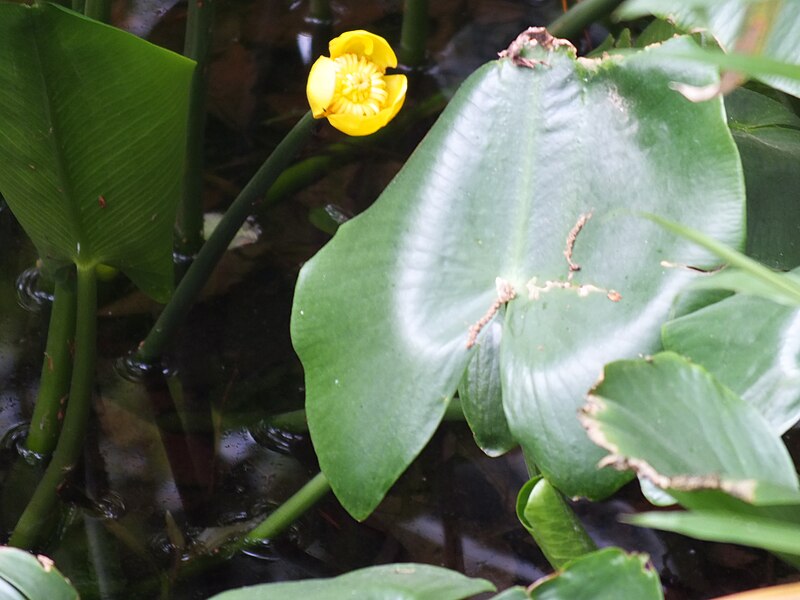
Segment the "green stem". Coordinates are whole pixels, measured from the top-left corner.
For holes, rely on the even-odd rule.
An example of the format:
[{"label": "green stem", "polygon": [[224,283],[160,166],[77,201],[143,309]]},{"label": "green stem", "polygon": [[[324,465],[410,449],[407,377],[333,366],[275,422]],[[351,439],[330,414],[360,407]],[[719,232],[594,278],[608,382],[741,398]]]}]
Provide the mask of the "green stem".
[{"label": "green stem", "polygon": [[72,371],[72,360],[71,351],[74,341],[76,314],[75,280],[70,276],[56,281],[45,352],[37,398],[26,443],[28,449],[40,455],[49,455],[56,446],[61,425],[57,415],[63,408],[68,393],[70,376]]},{"label": "green stem", "polygon": [[84,14],[90,18],[105,23],[110,22],[111,10],[111,0],[85,0]]},{"label": "green stem", "polygon": [[428,31],[428,0],[405,0],[405,4],[401,34],[401,41],[399,51],[399,62],[408,67],[417,67],[423,64],[425,60]]},{"label": "green stem", "polygon": [[320,23],[330,23],[332,20],[332,13],[330,5],[330,0],[310,0],[309,16],[314,20]]},{"label": "green stem", "polygon": [[161,355],[165,345],[172,337],[205,284],[217,263],[261,196],[268,190],[291,160],[312,136],[315,122],[310,112],[303,116],[272,153],[230,206],[212,234],[199,251],[193,263],[180,283],[152,329],[137,351],[136,358],[144,362],[151,362]]},{"label": "green stem", "polygon": [[579,35],[585,27],[603,17],[608,15],[620,5],[623,0],[583,0],[572,6],[569,10],[554,21],[548,26],[548,30],[553,36],[561,38],[572,38]]},{"label": "green stem", "polygon": [[51,461],[25,510],[19,520],[9,541],[9,545],[30,549],[37,544],[44,526],[52,516],[57,498],[57,490],[74,467],[81,453],[90,412],[92,392],[95,370],[96,340],[97,285],[94,267],[77,266],[77,312],[74,363],[69,398],[61,433]]},{"label": "green stem", "polygon": [[320,472],[273,512],[260,524],[239,541],[236,549],[265,540],[273,539],[282,532],[327,494],[331,490],[330,485],[324,474]]},{"label": "green stem", "polygon": [[185,170],[182,202],[179,206],[176,222],[176,249],[178,253],[188,257],[192,256],[201,248],[203,227],[202,179],[204,164],[206,113],[206,95],[208,84],[208,67],[213,28],[214,12],[214,0],[189,0],[184,51],[184,55],[197,63],[191,83],[189,105]]}]

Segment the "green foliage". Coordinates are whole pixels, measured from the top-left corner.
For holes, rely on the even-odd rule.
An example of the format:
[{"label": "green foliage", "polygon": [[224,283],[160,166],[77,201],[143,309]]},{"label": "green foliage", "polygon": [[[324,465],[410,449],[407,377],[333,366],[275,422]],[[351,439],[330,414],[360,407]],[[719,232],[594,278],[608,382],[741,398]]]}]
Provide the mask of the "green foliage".
[{"label": "green foliage", "polygon": [[[342,504],[358,519],[367,516],[431,436],[475,351],[469,348],[471,331],[503,308],[497,296],[509,284],[516,294],[505,310],[500,347],[500,376],[505,414],[512,434],[555,486],[568,495],[606,496],[627,479],[627,475],[594,467],[601,454],[587,440],[574,415],[604,362],[657,349],[659,325],[668,317],[674,296],[694,275],[686,270],[661,268],[663,260],[710,266],[710,256],[629,213],[632,198],[638,207],[693,226],[728,244],[740,244],[743,225],[743,182],[738,158],[718,100],[694,105],[669,88],[672,81],[708,86],[716,80],[713,70],[700,66],[683,67],[644,53],[594,62],[577,62],[565,50],[557,50],[531,70],[505,59],[485,65],[466,82],[407,164],[371,210],[343,225],[330,243],[302,268],[292,315],[292,338],[306,370],[309,426],[321,464]],[[693,45],[681,38],[662,46],[677,51]],[[565,257],[568,247],[579,270],[571,270]]]},{"label": "green foliage", "polygon": [[517,498],[517,516],[522,524],[532,536],[550,563],[555,568],[560,568],[572,560],[596,550],[595,545],[561,494],[549,484],[545,478],[537,476],[525,484],[521,489]]},{"label": "green foliage", "polygon": [[755,409],[719,383],[704,369],[673,353],[664,352],[650,358],[615,362],[606,366],[602,380],[590,393],[581,418],[591,438],[611,453],[602,462],[617,468],[632,468],[675,496],[685,505],[704,503],[707,495],[690,493],[707,490],[721,490],[746,502],[766,504],[800,500],[800,488],[792,460],[780,438]]},{"label": "green foliage", "polygon": [[296,600],[302,598],[313,598],[317,600],[341,600],[345,598],[360,598],[372,600],[459,600],[484,592],[494,591],[494,586],[486,580],[468,578],[458,573],[439,567],[411,563],[383,565],[357,570],[335,578],[252,586],[226,592],[213,596],[212,600]]},{"label": "green foliage", "polygon": [[765,299],[742,295],[737,295],[667,323],[662,332],[664,348],[684,355],[707,369],[721,382],[759,411],[776,433],[783,433],[800,419],[800,367],[797,350],[800,345],[800,312],[797,308],[780,305]]},{"label": "green foliage", "polygon": [[42,258],[58,265],[72,262],[83,265],[110,264],[127,274],[140,288],[158,300],[166,301],[172,288],[172,232],[183,167],[188,89],[194,63],[121,31],[92,21],[56,5],[0,3],[0,119],[0,191],[36,246]]},{"label": "green foliage", "polygon": [[[700,27],[709,30],[725,49],[757,53],[763,57],[731,57],[729,63],[719,65],[748,74],[776,88],[796,96],[800,96],[800,63],[800,46],[796,43],[800,36],[800,3],[792,1],[768,0],[630,0],[618,12],[619,17],[630,18],[649,13],[672,18],[679,26],[689,29]],[[701,53],[692,51],[696,59],[709,60],[709,55],[704,59]]]},{"label": "green foliage", "polygon": [[0,546],[0,598],[11,600],[78,600],[77,592],[57,569],[53,565],[51,560],[43,556],[35,557],[28,552],[6,546]]},{"label": "green foliage", "polygon": [[557,575],[536,585],[530,592],[530,600],[617,600],[621,599],[658,600],[663,598],[661,587],[657,574],[647,566],[647,555],[629,555],[617,548],[606,548],[578,558],[566,564]]}]

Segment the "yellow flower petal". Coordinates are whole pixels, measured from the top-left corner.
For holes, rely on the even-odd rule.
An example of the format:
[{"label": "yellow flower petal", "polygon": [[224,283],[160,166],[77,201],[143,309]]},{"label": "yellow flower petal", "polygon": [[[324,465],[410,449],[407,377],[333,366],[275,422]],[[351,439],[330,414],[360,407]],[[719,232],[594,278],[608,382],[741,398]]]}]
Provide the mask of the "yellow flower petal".
[{"label": "yellow flower petal", "polygon": [[405,99],[407,88],[407,77],[404,75],[388,75],[384,79],[388,96],[386,103],[386,107],[390,110],[391,114],[389,120],[393,119],[402,107]]},{"label": "yellow flower petal", "polygon": [[309,74],[307,85],[307,97],[314,117],[319,118],[324,116],[332,101],[336,90],[336,76],[338,69],[338,65],[328,57],[320,56],[313,65]]},{"label": "yellow flower petal", "polygon": [[329,47],[332,59],[350,53],[366,57],[384,72],[387,67],[397,67],[397,57],[388,42],[383,38],[364,30],[356,30],[344,33],[330,42]]}]

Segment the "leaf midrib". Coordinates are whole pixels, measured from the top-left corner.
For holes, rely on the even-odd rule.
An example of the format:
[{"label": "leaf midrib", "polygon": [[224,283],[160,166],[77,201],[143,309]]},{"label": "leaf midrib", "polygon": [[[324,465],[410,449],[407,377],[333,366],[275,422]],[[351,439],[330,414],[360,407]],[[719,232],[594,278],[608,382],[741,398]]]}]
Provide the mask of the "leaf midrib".
[{"label": "leaf midrib", "polygon": [[42,91],[42,102],[48,127],[45,133],[51,144],[56,168],[56,173],[60,186],[60,194],[67,200],[67,211],[70,217],[73,235],[76,237],[77,247],[69,249],[74,262],[79,262],[82,254],[86,250],[80,246],[81,241],[85,241],[79,216],[76,212],[76,207],[72,185],[67,168],[64,162],[63,154],[60,150],[61,146],[58,142],[60,138],[60,128],[56,121],[52,96],[45,74],[44,64],[38,38],[40,33],[38,21],[33,14],[33,45]]}]

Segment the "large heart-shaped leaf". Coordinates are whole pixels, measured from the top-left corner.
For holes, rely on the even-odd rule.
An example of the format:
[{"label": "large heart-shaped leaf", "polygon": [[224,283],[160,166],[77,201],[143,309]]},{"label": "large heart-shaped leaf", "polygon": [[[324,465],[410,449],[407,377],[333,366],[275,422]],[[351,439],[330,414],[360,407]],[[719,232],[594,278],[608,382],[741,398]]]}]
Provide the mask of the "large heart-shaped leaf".
[{"label": "large heart-shaped leaf", "polygon": [[[343,225],[334,238],[301,272],[292,315],[292,336],[306,372],[308,422],[320,463],[341,503],[357,518],[365,518],[432,435],[473,354],[477,331],[508,301],[500,344],[500,367],[504,407],[511,432],[554,485],[569,496],[600,497],[615,490],[629,476],[594,466],[603,454],[589,442],[575,417],[584,395],[607,361],[657,349],[660,324],[667,318],[675,295],[695,275],[688,269],[662,267],[662,261],[700,265],[714,263],[706,251],[630,213],[633,207],[692,225],[734,246],[741,242],[744,193],[740,163],[719,100],[695,105],[669,88],[674,80],[702,86],[715,81],[713,69],[640,59],[642,54],[604,60],[576,60],[563,45],[546,51],[543,46],[527,45],[534,57],[505,58],[482,67],[463,86],[421,145],[371,210]],[[692,42],[677,38],[665,45],[681,48]]]},{"label": "large heart-shaped leaf", "polygon": [[182,177],[188,89],[194,63],[117,29],[90,20],[54,4],[0,4],[0,191],[45,260],[91,265],[105,262],[122,270],[143,290],[163,302],[172,288],[172,230]]}]

